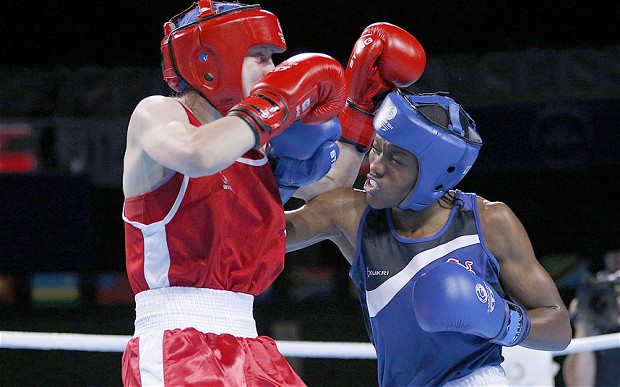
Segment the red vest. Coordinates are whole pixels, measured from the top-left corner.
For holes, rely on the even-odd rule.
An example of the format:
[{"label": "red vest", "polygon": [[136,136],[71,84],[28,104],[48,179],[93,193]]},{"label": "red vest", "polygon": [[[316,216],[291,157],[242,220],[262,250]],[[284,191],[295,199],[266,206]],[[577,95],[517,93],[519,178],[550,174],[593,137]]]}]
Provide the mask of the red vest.
[{"label": "red vest", "polygon": [[[151,192],[125,199],[124,206],[126,263],[128,278],[135,293],[149,289],[170,286],[200,287],[227,290],[258,295],[270,285],[283,269],[285,248],[285,215],[275,180],[265,154],[258,150],[250,150],[229,167],[213,175],[195,178],[189,178],[179,173],[175,173]],[[188,111],[190,123],[200,127],[200,122]]]}]

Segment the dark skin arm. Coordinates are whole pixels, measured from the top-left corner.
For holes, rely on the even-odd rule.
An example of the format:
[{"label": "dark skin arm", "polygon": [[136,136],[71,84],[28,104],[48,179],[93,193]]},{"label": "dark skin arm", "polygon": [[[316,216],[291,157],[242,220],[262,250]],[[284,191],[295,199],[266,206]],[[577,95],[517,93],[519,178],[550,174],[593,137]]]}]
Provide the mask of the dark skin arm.
[{"label": "dark skin arm", "polygon": [[552,279],[536,258],[529,238],[521,222],[506,204],[499,202],[491,202],[478,197],[478,204],[484,238],[489,249],[498,260],[500,265],[500,281],[502,286],[512,299],[522,305],[526,310],[531,322],[530,335],[520,344],[525,347],[542,350],[564,350],[570,341],[572,334],[568,312],[560,296]]},{"label": "dark skin arm", "polygon": [[348,261],[352,263],[355,254],[356,236],[359,223],[366,205],[365,193],[349,188],[341,188],[324,193],[298,209],[286,213],[287,227],[286,248],[287,252],[300,249],[324,240],[330,240],[335,243]]}]

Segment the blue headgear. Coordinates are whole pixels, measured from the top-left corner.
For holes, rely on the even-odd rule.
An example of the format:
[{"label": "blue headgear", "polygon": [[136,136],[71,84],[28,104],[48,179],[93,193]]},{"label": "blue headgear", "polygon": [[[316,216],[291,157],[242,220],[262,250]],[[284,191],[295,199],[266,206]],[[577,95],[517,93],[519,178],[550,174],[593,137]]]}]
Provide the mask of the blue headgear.
[{"label": "blue headgear", "polygon": [[476,131],[474,121],[456,102],[442,93],[424,94],[410,94],[401,90],[388,93],[377,112],[373,122],[376,133],[386,140],[414,154],[418,162],[418,178],[412,190],[399,205],[400,209],[422,210],[441,198],[445,192],[458,184],[474,164],[482,144],[481,138]]}]

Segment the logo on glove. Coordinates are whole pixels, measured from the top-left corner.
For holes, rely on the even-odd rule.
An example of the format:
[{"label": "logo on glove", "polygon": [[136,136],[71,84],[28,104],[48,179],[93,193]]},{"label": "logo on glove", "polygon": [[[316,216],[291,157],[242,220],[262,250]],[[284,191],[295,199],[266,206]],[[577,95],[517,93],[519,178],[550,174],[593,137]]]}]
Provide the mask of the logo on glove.
[{"label": "logo on glove", "polygon": [[489,287],[489,285],[480,283],[476,283],[475,289],[477,297],[481,303],[487,303],[487,312],[489,313],[493,312],[495,305],[495,301],[493,293]]},{"label": "logo on glove", "polygon": [[331,162],[331,164],[334,164],[336,162],[338,155],[336,151],[337,150],[331,150],[329,154]]},{"label": "logo on glove", "polygon": [[369,38],[364,39],[358,47],[357,47],[352,55],[349,64],[349,68],[353,68],[355,60],[356,59],[358,54],[361,53],[364,48],[373,42],[373,41],[372,37],[367,37]]}]

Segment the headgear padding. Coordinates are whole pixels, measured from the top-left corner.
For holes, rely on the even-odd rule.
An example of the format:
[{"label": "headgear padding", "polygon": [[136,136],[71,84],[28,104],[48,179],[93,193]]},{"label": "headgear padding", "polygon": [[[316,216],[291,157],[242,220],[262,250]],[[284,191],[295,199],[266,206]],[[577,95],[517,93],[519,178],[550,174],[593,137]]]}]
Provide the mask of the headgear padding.
[{"label": "headgear padding", "polygon": [[482,144],[482,140],[476,131],[474,121],[454,100],[442,94],[411,94],[398,90],[388,94],[377,111],[373,122],[376,133],[386,140],[416,155],[419,167],[417,180],[412,190],[398,207],[402,209],[421,210],[440,199],[445,192],[458,184],[474,164]]},{"label": "headgear padding", "polygon": [[207,0],[200,0],[185,11],[164,24],[164,36],[161,45],[163,76],[171,89],[182,92],[188,84],[200,93],[224,115],[243,98],[242,79],[241,75],[244,58],[251,47],[257,45],[269,45],[278,53],[286,50],[286,43],[277,17],[259,6],[234,3],[214,2]]}]

